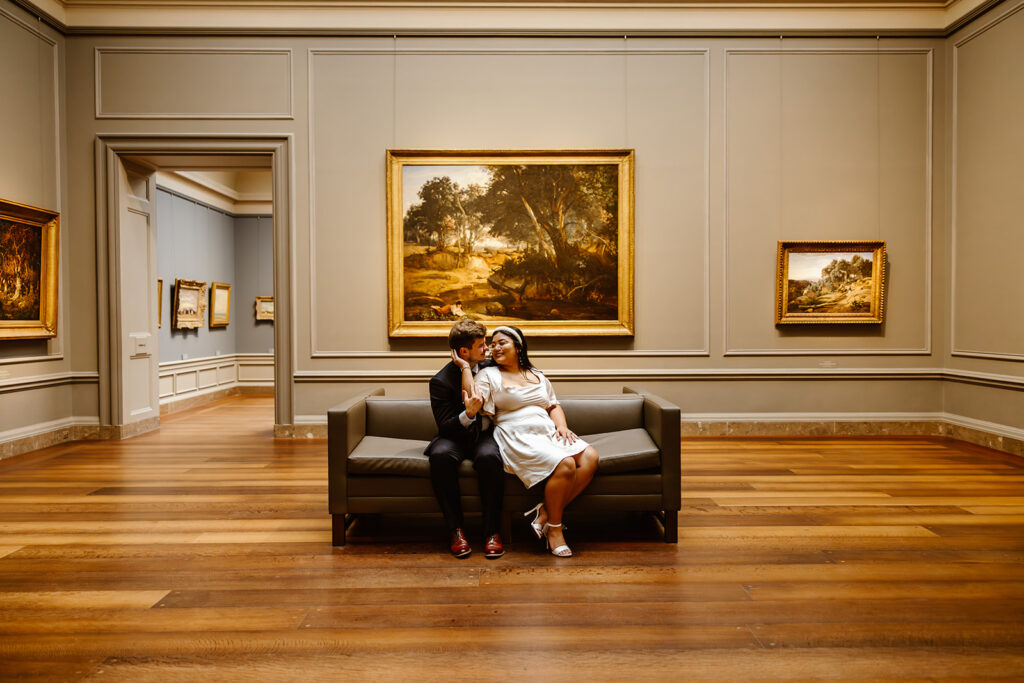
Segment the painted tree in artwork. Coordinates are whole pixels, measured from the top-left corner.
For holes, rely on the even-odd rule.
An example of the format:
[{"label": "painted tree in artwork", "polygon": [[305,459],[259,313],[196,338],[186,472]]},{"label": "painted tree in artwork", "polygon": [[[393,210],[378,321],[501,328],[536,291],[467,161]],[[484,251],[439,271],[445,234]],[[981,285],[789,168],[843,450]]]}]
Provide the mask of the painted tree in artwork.
[{"label": "painted tree in artwork", "polygon": [[618,197],[619,167],[615,164],[504,164],[472,167],[472,173],[453,165],[451,173],[439,172],[418,186],[416,203],[408,205],[403,220],[403,259],[406,314],[409,319],[433,319],[467,314],[528,320],[559,319],[615,319],[618,305]]},{"label": "painted tree in artwork", "polygon": [[532,291],[534,297],[570,302],[595,301],[612,302],[617,294],[617,167],[610,165],[504,165],[489,167],[491,180],[480,204],[481,214],[492,235],[523,243],[526,247],[519,256],[506,262],[490,280],[493,286],[513,292],[522,297]]},{"label": "painted tree in artwork", "polygon": [[458,261],[460,265],[472,250],[483,229],[476,206],[482,191],[478,185],[462,187],[445,175],[428,180],[419,191],[421,202],[409,208],[404,221],[404,240],[409,243],[432,245],[436,251],[449,251],[459,255]]},{"label": "painted tree in artwork", "polygon": [[39,318],[40,288],[39,266],[41,261],[41,233],[37,228],[6,221],[0,221],[0,319],[11,320],[30,320]]}]

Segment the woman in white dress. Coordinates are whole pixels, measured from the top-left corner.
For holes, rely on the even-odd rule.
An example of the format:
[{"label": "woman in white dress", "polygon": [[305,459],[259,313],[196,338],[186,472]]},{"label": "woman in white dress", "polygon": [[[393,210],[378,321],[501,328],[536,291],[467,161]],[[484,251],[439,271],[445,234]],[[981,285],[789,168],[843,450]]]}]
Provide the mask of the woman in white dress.
[{"label": "woman in white dress", "polygon": [[536,514],[531,525],[539,538],[544,538],[553,555],[567,558],[573,554],[565,542],[562,525],[563,510],[591,481],[597,469],[598,452],[568,428],[564,413],[547,378],[530,363],[525,339],[519,328],[501,325],[492,332],[491,355],[496,365],[481,369],[473,380],[471,372],[462,372],[466,400],[482,401],[482,411],[494,420],[494,438],[498,445],[506,472],[515,474],[528,488],[545,481],[543,502],[526,514]]}]

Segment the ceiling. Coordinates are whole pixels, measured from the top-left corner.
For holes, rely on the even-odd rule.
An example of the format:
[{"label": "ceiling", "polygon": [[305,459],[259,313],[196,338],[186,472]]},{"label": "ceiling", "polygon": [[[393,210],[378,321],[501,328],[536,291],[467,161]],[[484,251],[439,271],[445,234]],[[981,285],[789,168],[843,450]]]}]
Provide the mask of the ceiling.
[{"label": "ceiling", "polygon": [[488,0],[417,0],[386,2],[347,0],[14,0],[67,34],[182,34],[351,35],[403,36],[430,35],[595,35],[603,36],[686,35],[946,35],[1000,0],[618,0],[614,2],[599,0]]}]

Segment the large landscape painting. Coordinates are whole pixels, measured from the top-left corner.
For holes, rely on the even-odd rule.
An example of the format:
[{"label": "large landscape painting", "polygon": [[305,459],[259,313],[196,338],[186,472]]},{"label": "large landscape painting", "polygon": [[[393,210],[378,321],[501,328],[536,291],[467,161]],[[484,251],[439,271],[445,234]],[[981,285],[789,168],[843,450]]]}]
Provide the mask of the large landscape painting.
[{"label": "large landscape painting", "polygon": [[541,334],[627,334],[632,332],[631,153],[475,153],[394,153],[389,153],[391,334],[417,336],[445,333],[452,321],[465,315],[486,322],[507,321]]},{"label": "large landscape painting", "polygon": [[779,242],[776,314],[779,324],[806,322],[881,322],[884,286],[885,242]]}]

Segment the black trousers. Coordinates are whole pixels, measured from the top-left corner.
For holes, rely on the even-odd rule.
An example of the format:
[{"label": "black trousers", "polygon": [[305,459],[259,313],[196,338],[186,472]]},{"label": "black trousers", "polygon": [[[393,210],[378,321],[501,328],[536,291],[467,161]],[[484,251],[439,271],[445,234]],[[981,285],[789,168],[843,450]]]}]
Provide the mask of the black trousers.
[{"label": "black trousers", "polygon": [[461,462],[467,458],[471,459],[478,478],[482,512],[482,526],[484,538],[499,533],[504,491],[504,470],[498,447],[493,437],[492,430],[487,429],[474,444],[462,444],[442,437],[435,440],[427,451],[430,464],[431,480],[436,497],[450,531],[464,526],[458,472]]}]

